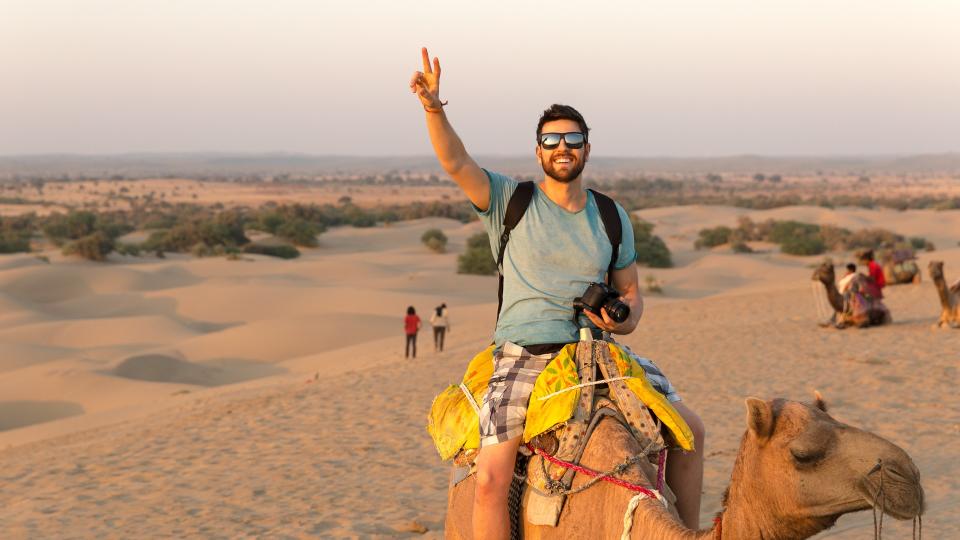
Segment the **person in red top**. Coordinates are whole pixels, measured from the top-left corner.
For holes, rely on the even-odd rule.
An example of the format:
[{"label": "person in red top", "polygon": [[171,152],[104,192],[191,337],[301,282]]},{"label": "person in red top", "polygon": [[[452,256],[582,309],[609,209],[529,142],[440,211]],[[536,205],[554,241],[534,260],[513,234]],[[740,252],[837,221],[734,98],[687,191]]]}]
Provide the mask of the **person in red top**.
[{"label": "person in red top", "polygon": [[404,324],[406,337],[405,358],[411,357],[416,358],[416,337],[421,325],[421,319],[417,316],[413,306],[409,306],[407,309],[407,314],[404,320]]},{"label": "person in red top", "polygon": [[885,286],[885,276],[882,268],[874,259],[873,250],[867,250],[862,255],[861,262],[867,265],[868,269],[868,275],[870,279],[875,286],[872,291],[868,291],[876,298],[879,299],[883,298],[882,290]]}]

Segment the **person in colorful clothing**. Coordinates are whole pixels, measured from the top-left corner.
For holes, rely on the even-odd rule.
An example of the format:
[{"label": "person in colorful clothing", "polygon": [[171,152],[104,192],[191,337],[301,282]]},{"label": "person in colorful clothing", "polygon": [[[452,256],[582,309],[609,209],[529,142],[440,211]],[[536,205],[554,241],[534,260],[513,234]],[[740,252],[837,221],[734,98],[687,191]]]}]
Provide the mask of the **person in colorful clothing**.
[{"label": "person in colorful clothing", "polygon": [[[583,187],[581,173],[590,156],[589,130],[583,117],[572,107],[554,104],[543,113],[537,125],[535,152],[544,173],[525,214],[511,233],[503,263],[504,280],[503,302],[495,332],[494,372],[480,410],[481,447],[478,454],[473,516],[474,539],[505,539],[511,534],[506,502],[517,452],[522,436],[527,404],[535,379],[565,343],[577,342],[579,325],[616,334],[628,334],[635,329],[644,310],[639,288],[632,226],[625,210],[617,204],[622,226],[621,246],[609,280],[631,312],[623,322],[614,322],[604,308],[599,315],[586,312],[575,323],[573,302],[592,282],[603,282],[613,253],[593,194]],[[414,73],[409,86],[424,108],[427,128],[438,161],[473,204],[490,237],[492,252],[497,253],[506,204],[519,182],[503,175],[482,169],[467,152],[448,119],[439,95],[440,65],[436,57],[431,64],[426,48],[422,50],[423,70]],[[693,431],[696,452],[671,454],[666,480],[677,496],[677,511],[687,527],[698,529],[703,470],[704,426],[697,414],[683,404],[675,389],[653,362],[633,355],[655,388],[671,402]]]},{"label": "person in colorful clothing", "polygon": [[866,250],[861,257],[861,263],[866,265],[868,270],[867,274],[872,285],[869,289],[868,293],[876,299],[882,299],[883,295],[882,290],[886,285],[884,272],[882,268],[874,259],[874,255],[873,250]]}]

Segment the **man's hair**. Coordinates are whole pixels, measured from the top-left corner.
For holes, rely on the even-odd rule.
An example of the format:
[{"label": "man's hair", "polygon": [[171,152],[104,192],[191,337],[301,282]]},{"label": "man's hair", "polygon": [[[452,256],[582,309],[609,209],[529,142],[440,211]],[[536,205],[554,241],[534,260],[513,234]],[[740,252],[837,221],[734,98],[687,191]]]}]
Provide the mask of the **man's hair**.
[{"label": "man's hair", "polygon": [[570,106],[559,104],[553,104],[544,111],[539,120],[536,134],[538,141],[542,132],[543,125],[548,122],[558,120],[571,120],[577,122],[584,137],[585,141],[588,140],[589,129],[583,117],[577,110]]},{"label": "man's hair", "polygon": [[850,272],[856,272],[856,265],[853,263],[849,263],[846,265],[846,269]]}]

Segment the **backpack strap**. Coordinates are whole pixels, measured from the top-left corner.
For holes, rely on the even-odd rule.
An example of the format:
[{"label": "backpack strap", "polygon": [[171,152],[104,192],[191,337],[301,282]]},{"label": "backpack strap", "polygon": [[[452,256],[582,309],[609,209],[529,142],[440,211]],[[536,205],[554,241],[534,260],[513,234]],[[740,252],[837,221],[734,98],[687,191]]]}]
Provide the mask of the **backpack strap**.
[{"label": "backpack strap", "polygon": [[607,274],[607,284],[611,284],[612,280],[612,273],[619,255],[619,250],[622,239],[622,223],[614,201],[609,197],[593,189],[587,189],[592,192],[596,201],[601,219],[612,248],[612,252]]},{"label": "backpack strap", "polygon": [[532,181],[519,182],[510,198],[506,209],[503,224],[503,231],[500,238],[498,255],[496,263],[499,275],[497,320],[502,309],[504,280],[502,267],[506,246],[509,240],[511,231],[515,228],[525,213],[532,199],[535,187]]}]

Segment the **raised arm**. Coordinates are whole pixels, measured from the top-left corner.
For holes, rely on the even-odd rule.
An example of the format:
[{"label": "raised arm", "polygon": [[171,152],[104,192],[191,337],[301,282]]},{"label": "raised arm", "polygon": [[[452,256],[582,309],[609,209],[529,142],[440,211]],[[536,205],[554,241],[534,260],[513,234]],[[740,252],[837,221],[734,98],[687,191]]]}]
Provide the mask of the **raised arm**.
[{"label": "raised arm", "polygon": [[418,96],[425,110],[427,127],[435,153],[441,166],[446,172],[460,187],[473,204],[482,210],[486,210],[489,206],[490,192],[489,182],[485,173],[468,154],[462,142],[447,119],[439,94],[440,65],[439,59],[435,57],[431,66],[427,48],[422,48],[423,71],[418,71],[413,74],[410,83],[411,91]]}]

